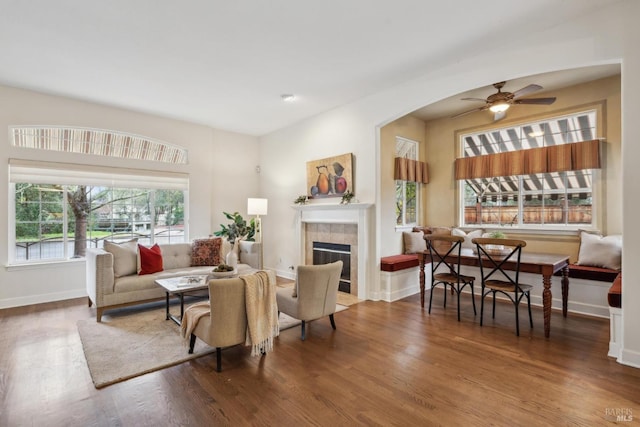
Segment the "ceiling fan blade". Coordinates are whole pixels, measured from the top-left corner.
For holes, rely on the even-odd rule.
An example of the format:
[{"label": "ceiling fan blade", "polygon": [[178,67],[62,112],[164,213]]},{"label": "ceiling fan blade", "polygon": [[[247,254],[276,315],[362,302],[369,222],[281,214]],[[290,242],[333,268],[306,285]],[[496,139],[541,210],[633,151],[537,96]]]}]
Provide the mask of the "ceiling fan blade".
[{"label": "ceiling fan blade", "polygon": [[528,94],[542,89],[542,86],[534,84],[531,84],[518,90],[512,93],[514,99],[524,96]]},{"label": "ceiling fan blade", "polygon": [[486,99],[474,98],[461,98],[461,100],[470,101],[475,101],[486,102]]},{"label": "ceiling fan blade", "polygon": [[545,105],[549,105],[555,102],[556,101],[556,97],[549,97],[547,98],[531,98],[514,100],[513,103],[516,104],[528,104]]},{"label": "ceiling fan blade", "polygon": [[450,117],[452,118],[456,118],[478,111],[486,110],[489,107],[484,106],[482,107],[481,107],[466,111],[453,116]]}]

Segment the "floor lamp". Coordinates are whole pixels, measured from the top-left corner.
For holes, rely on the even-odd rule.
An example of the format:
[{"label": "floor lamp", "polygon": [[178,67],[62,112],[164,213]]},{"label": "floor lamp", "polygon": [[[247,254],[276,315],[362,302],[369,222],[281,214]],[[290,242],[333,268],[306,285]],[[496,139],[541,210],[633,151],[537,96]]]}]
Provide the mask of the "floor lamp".
[{"label": "floor lamp", "polygon": [[[256,230],[254,239],[258,243],[262,243],[262,233],[261,220],[260,215],[267,215],[268,200],[261,198],[248,198],[247,207],[247,211],[248,215],[256,215],[255,222],[255,230]],[[260,250],[260,268],[263,268],[263,255],[262,244]]]}]

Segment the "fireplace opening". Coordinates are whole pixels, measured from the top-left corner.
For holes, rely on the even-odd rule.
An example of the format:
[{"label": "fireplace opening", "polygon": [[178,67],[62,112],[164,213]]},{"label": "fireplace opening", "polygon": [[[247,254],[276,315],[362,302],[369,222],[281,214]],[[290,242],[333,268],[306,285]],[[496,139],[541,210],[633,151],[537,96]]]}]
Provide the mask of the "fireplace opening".
[{"label": "fireplace opening", "polygon": [[313,264],[315,265],[332,263],[339,260],[343,261],[343,267],[339,287],[339,291],[347,293],[351,293],[351,245],[320,242],[313,242]]}]

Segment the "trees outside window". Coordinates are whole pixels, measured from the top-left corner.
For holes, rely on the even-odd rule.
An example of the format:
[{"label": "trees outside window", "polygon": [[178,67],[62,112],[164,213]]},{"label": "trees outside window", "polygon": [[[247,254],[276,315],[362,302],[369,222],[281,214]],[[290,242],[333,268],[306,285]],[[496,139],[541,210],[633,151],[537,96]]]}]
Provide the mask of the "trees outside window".
[{"label": "trees outside window", "polygon": [[[395,196],[396,202],[395,206],[396,222],[396,226],[407,226],[416,225],[418,220],[418,206],[419,184],[415,182],[411,181],[396,180],[396,191]],[[418,142],[400,137],[396,137],[396,157],[402,157],[414,160],[418,160]]]},{"label": "trees outside window", "polygon": [[104,240],[120,241],[135,238],[143,244],[179,242],[184,241],[185,192],[181,190],[148,189],[142,188],[119,188],[99,186],[15,183],[15,261],[51,260],[85,256],[86,247],[101,247]]}]

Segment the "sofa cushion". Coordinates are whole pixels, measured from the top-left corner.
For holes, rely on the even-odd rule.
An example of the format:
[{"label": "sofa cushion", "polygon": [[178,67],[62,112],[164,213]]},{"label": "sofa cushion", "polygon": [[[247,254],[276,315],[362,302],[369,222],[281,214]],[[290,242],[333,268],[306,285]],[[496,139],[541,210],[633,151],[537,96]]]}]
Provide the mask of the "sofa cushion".
[{"label": "sofa cushion", "polygon": [[221,252],[222,239],[219,237],[216,238],[196,239],[192,243],[191,266],[216,266],[223,262]]},{"label": "sofa cushion", "polygon": [[163,258],[163,266],[164,270],[188,268],[191,266],[192,243],[186,242],[184,243],[176,243],[160,244]]},{"label": "sofa cushion", "polygon": [[148,248],[142,245],[138,245],[139,261],[140,261],[138,275],[145,275],[154,273],[159,272],[163,270],[163,266],[162,253],[159,245],[155,243],[152,247]]},{"label": "sofa cushion", "polygon": [[410,232],[403,232],[404,254],[412,254],[425,251],[427,249],[426,242],[424,239],[424,231],[412,231]]},{"label": "sofa cushion", "polygon": [[616,235],[604,236],[581,231],[580,234],[580,246],[577,264],[590,266],[601,267],[616,270],[621,270],[621,264],[622,240],[622,235]]},{"label": "sofa cushion", "polygon": [[137,239],[133,239],[129,241],[120,243],[116,243],[104,240],[103,249],[113,255],[113,263],[114,275],[116,278],[137,273]]}]

